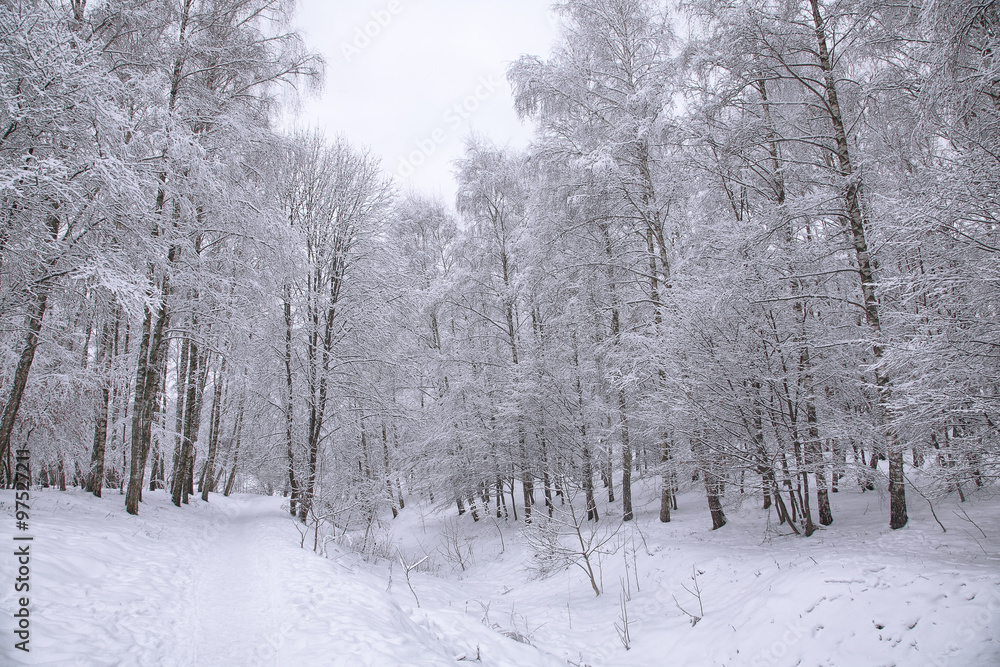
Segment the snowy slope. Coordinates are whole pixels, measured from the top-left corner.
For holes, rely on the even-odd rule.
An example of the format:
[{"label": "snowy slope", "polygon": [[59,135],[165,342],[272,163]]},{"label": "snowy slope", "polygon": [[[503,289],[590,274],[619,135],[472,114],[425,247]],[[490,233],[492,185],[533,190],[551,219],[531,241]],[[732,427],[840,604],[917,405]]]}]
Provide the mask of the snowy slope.
[{"label": "snowy slope", "polygon": [[[476,563],[463,572],[445,554],[443,537],[456,526],[453,507],[419,516],[401,514],[393,534],[415,554],[429,553],[438,560],[439,572],[416,583],[424,607],[466,608],[473,617],[518,633],[573,664],[607,665],[776,666],[1000,666],[1000,511],[994,499],[970,502],[941,501],[935,509],[949,531],[944,534],[919,496],[910,500],[910,524],[899,532],[887,529],[887,498],[851,490],[832,495],[835,523],[806,539],[778,531],[753,497],[741,507],[727,507],[728,526],[713,532],[703,496],[696,491],[684,494],[670,524],[659,523],[656,479],[639,483],[637,521],[614,537],[597,570],[605,593],[596,598],[580,568],[571,568],[541,579],[524,566],[533,558],[512,530],[501,547],[492,519],[474,524],[467,513],[456,522]],[[623,625],[620,603],[625,590],[631,649],[625,649],[614,624]],[[692,579],[696,571],[704,615],[696,624],[677,606],[702,617]],[[621,508],[617,503],[603,507],[605,520]]]},{"label": "snowy slope", "polygon": [[[174,508],[163,493],[148,493],[138,518],[126,514],[117,493],[100,500],[77,491],[32,493],[32,652],[27,655],[12,649],[14,558],[0,556],[1,664],[70,665],[461,665],[695,665],[1000,666],[1000,509],[994,500],[942,501],[935,508],[949,530],[943,534],[924,504],[911,499],[911,523],[901,531],[888,531],[883,500],[875,493],[844,492],[833,496],[835,524],[806,539],[777,532],[753,499],[727,510],[729,525],[713,533],[699,493],[685,494],[671,524],[657,522],[654,479],[637,484],[637,521],[614,533],[596,567],[603,595],[596,597],[581,570],[572,566],[542,578],[530,566],[534,557],[521,536],[522,523],[456,517],[454,507],[432,507],[412,501],[397,519],[381,522],[388,553],[398,548],[407,562],[427,559],[407,584],[397,557],[368,564],[346,549],[330,545],[327,559],[299,546],[300,536],[276,498],[243,496]],[[0,538],[11,545],[13,493],[3,490]],[[620,639],[623,598],[629,621],[629,650]],[[604,526],[613,526],[616,506],[603,503]],[[449,553],[449,543],[463,549],[462,563]],[[701,612],[692,575],[701,591]],[[696,624],[681,608],[702,618]]]}]

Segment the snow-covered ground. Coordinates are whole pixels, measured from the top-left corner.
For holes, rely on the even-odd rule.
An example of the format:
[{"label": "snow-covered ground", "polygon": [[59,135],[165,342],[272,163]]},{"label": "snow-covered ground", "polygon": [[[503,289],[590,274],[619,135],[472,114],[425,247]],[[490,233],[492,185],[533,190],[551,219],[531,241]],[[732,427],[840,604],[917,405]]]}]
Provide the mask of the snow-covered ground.
[{"label": "snow-covered ground", "polygon": [[[638,520],[606,536],[605,554],[595,554],[594,571],[603,594],[596,597],[582,568],[571,566],[540,577],[518,523],[455,516],[454,507],[431,507],[412,500],[398,518],[376,528],[386,558],[370,564],[348,549],[329,543],[324,557],[299,547],[300,535],[276,498],[238,495],[176,509],[162,492],[147,494],[139,516],[128,516],[117,492],[98,499],[78,491],[33,491],[31,518],[31,653],[14,650],[15,560],[10,547],[0,559],[0,664],[71,665],[457,665],[475,662],[486,665],[849,665],[1000,665],[1000,501],[982,497],[963,504],[945,499],[934,506],[948,533],[942,533],[922,499],[910,496],[910,524],[900,532],[887,529],[887,501],[876,493],[844,492],[832,496],[835,523],[807,539],[778,532],[754,499],[727,509],[730,524],[713,533],[704,501],[696,491],[684,494],[670,525],[657,522],[654,479],[637,486]],[[0,540],[13,545],[13,491],[1,491]],[[400,562],[423,562],[406,577]],[[623,640],[626,612],[629,650]],[[616,507],[601,506],[610,518]]]}]

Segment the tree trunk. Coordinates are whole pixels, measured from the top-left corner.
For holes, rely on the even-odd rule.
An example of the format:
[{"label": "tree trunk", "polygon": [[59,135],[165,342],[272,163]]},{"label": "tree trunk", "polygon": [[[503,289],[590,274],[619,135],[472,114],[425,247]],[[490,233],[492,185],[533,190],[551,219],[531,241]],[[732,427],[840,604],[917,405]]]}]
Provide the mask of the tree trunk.
[{"label": "tree trunk", "polygon": [[527,451],[523,426],[519,423],[519,439],[521,462],[522,495],[524,506],[524,520],[526,524],[531,524],[532,507],[534,503],[533,489],[533,480],[531,472],[529,459]]},{"label": "tree trunk", "polygon": [[175,462],[174,471],[175,482],[172,494],[172,502],[178,507],[187,502],[191,491],[194,456],[194,449],[200,424],[200,409],[199,390],[203,384],[204,362],[195,340],[189,338],[187,342],[189,349],[188,359],[189,363],[186,373],[184,420],[182,432],[182,444],[180,456]]},{"label": "tree trunk", "polygon": [[797,467],[799,470],[798,478],[799,492],[798,496],[802,509],[802,516],[804,524],[804,534],[808,537],[816,530],[812,519],[810,499],[808,469],[805,454],[801,443],[797,440],[793,443]]},{"label": "tree trunk", "polygon": [[890,528],[901,529],[907,522],[907,513],[903,472],[903,453],[893,428],[887,423],[891,421],[889,404],[891,391],[890,379],[882,361],[884,352],[875,276],[871,260],[860,200],[860,179],[854,174],[843,116],[839,104],[832,63],[827,43],[826,31],[818,0],[810,0],[818,47],[820,66],[824,75],[827,108],[833,128],[840,175],[848,181],[844,192],[846,216],[853,242],[864,301],[866,320],[872,335],[872,347],[879,407],[887,430],[885,447],[889,466]]},{"label": "tree trunk", "polygon": [[[0,422],[0,461],[8,458],[12,433],[35,354],[46,308],[48,295],[50,287],[48,282],[40,282],[29,304],[25,322],[27,332],[15,372],[11,389]],[[10,487],[13,483],[13,470],[7,465],[6,485]]]},{"label": "tree trunk", "polygon": [[[169,317],[167,302],[168,285],[164,278],[159,307],[156,313],[149,309],[145,311],[136,377],[132,419],[131,452],[128,487],[126,495],[126,511],[131,514],[137,514],[142,488],[146,461],[152,434],[152,424],[157,401],[162,363],[163,336]],[[174,254],[171,250],[170,258],[172,262]]]},{"label": "tree trunk", "polygon": [[158,446],[153,448],[152,465],[150,477],[149,488],[150,491],[155,491],[157,487],[157,479],[160,474],[160,458],[158,448]]},{"label": "tree trunk", "polygon": [[714,473],[710,473],[707,468],[702,470],[702,475],[706,488],[708,504],[713,525],[713,530],[719,529],[725,525],[727,521],[721,504],[719,486],[718,481]]},{"label": "tree trunk", "polygon": [[[384,459],[384,476],[387,492],[391,507],[393,518],[397,518],[399,511],[395,503],[394,494],[391,478],[390,461],[390,455],[388,443],[387,430],[386,426],[383,422],[382,427],[382,436]],[[488,512],[488,496],[486,502]]]},{"label": "tree trunk", "polygon": [[[802,342],[799,367],[801,381],[805,394],[805,405],[808,439],[804,445],[803,458],[803,475],[805,491],[808,497],[808,473],[813,472],[816,477],[816,488],[819,516],[821,525],[831,525],[833,521],[824,466],[815,400],[814,382],[811,370],[811,364],[808,345],[805,340],[805,320],[807,309],[801,304],[802,326]],[[807,496],[805,508],[807,520],[806,535],[812,535],[813,529]]]},{"label": "tree trunk", "polygon": [[171,478],[171,496],[175,491],[178,485],[183,483],[183,478],[178,473],[181,459],[183,442],[184,418],[188,380],[188,374],[190,366],[190,338],[186,337],[182,340],[176,375],[176,401],[174,439],[173,470]]},{"label": "tree trunk", "polygon": [[587,521],[599,521],[599,516],[595,498],[593,483],[593,464],[591,452],[587,440],[586,416],[582,386],[579,368],[579,359],[576,336],[572,333],[573,357],[573,364],[575,372],[575,387],[577,395],[577,407],[579,415],[579,426],[581,450],[581,473],[587,511]]},{"label": "tree trunk", "polygon": [[190,496],[194,494],[194,473],[197,456],[197,451],[195,447],[197,438],[196,437],[192,444],[187,469],[185,476],[185,481],[182,502],[188,505]]},{"label": "tree trunk", "polygon": [[623,521],[631,521],[633,517],[631,486],[632,451],[629,433],[625,394],[624,389],[618,388],[618,403],[620,419],[623,454],[622,500],[623,504]]},{"label": "tree trunk", "polygon": [[[501,516],[506,520],[508,513],[506,503],[506,499],[504,493],[502,477],[498,475],[496,479],[496,518],[501,518]],[[501,512],[501,504],[502,506],[502,515]]]},{"label": "tree trunk", "polygon": [[232,491],[238,464],[244,411],[245,397],[241,397],[237,414],[234,426],[234,433],[233,438],[234,442],[234,446],[233,460],[228,479],[225,487],[224,496],[228,497]]},{"label": "tree trunk", "polygon": [[97,364],[105,372],[101,383],[100,396],[96,416],[90,469],[86,483],[86,490],[92,493],[97,497],[101,497],[104,481],[105,458],[109,405],[111,395],[110,386],[112,380],[110,376],[113,359],[113,343],[110,323],[105,322],[102,328],[101,340],[97,355]]},{"label": "tree trunk", "polygon": [[64,461],[62,455],[60,454],[57,464],[58,486],[61,491],[66,491],[66,479]]},{"label": "tree trunk", "polygon": [[515,479],[513,473],[509,479],[509,483],[511,504],[511,511],[513,516],[513,520],[516,521],[518,520],[516,509],[515,482]]},{"label": "tree trunk", "polygon": [[205,465],[205,472],[201,499],[207,503],[209,492],[214,491],[215,471],[215,466],[218,447],[222,408],[223,388],[223,381],[226,369],[226,361],[224,357],[220,363],[220,368],[214,379],[215,384],[211,409],[210,421],[209,448]]},{"label": "tree trunk", "polygon": [[78,22],[82,21],[84,17],[84,13],[87,0],[71,0],[71,6],[73,14],[74,20]]},{"label": "tree trunk", "polygon": [[833,521],[825,472],[825,464],[817,424],[815,403],[810,400],[807,404],[807,419],[809,439],[806,449],[808,467],[813,469],[816,478],[819,519],[821,524],[825,526],[831,525]]},{"label": "tree trunk", "polygon": [[295,475],[294,446],[293,432],[294,420],[294,393],[292,369],[292,330],[293,326],[290,297],[290,289],[286,285],[284,302],[285,340],[284,362],[285,370],[285,427],[286,449],[290,495],[289,511],[292,516],[296,515],[299,496],[299,490]]},{"label": "tree trunk", "polygon": [[553,515],[554,508],[552,500],[551,477],[549,471],[549,462],[546,441],[544,434],[540,439],[540,447],[542,459],[543,475],[543,489],[544,503],[550,519]]},{"label": "tree trunk", "polygon": [[661,491],[659,519],[662,523],[671,522],[671,510],[674,504],[674,478],[672,466],[672,447],[671,436],[664,432],[661,436],[660,451],[660,461],[662,469],[661,476]]}]

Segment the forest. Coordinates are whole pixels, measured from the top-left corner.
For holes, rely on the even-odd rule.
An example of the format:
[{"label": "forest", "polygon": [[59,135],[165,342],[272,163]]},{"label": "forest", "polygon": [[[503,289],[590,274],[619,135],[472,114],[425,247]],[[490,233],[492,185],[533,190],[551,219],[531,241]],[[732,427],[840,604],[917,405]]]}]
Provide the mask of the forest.
[{"label": "forest", "polygon": [[402,190],[370,150],[316,129],[289,130],[278,120],[321,83],[325,64],[291,27],[292,1],[272,0],[8,0],[0,5],[0,479],[12,488],[15,450],[30,449],[33,484],[119,496],[129,514],[144,512],[143,494],[165,489],[178,508],[237,492],[285,496],[288,511],[316,535],[405,513],[412,500],[447,505],[455,516],[533,523],[577,505],[588,523],[632,521],[635,484],[655,484],[660,523],[683,511],[702,515],[704,531],[723,528],[736,498],[773,512],[776,522],[803,539],[852,515],[833,515],[831,493],[888,490],[887,528],[904,528],[915,507],[993,487],[1000,472],[1000,4],[967,0],[567,0],[556,5],[561,35],[547,58],[524,54],[506,70],[517,112],[536,132],[527,151],[475,133],[454,167],[459,191],[454,202]]}]

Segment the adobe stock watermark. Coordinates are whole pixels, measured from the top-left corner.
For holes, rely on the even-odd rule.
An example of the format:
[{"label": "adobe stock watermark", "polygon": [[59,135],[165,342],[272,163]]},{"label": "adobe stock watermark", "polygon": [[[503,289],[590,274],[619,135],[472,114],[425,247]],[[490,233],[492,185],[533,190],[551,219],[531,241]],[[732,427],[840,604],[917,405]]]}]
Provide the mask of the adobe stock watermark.
[{"label": "adobe stock watermark", "polygon": [[783,634],[768,647],[757,652],[752,658],[750,662],[751,667],[766,667],[774,664],[788,655],[789,651],[804,638],[808,638],[810,633],[801,615],[796,621],[787,623]]},{"label": "adobe stock watermark", "polygon": [[401,158],[396,173],[399,177],[405,179],[409,177],[435,153],[439,146],[447,141],[451,133],[459,129],[466,123],[485,101],[492,97],[501,84],[493,75],[487,75],[479,78],[477,85],[472,93],[452,105],[443,113],[442,120],[445,126],[438,126],[423,138],[414,141],[414,149]]},{"label": "adobe stock watermark", "polygon": [[[986,604],[977,611],[974,616],[958,625],[953,631],[955,639],[933,653],[921,652],[922,664],[934,667],[951,667],[967,663],[968,655],[962,653],[963,649],[967,649],[977,641],[987,637],[996,626],[1000,611],[1000,591],[994,588],[983,594],[987,598]],[[794,621],[786,623],[784,631],[772,644],[753,655],[749,663],[750,667],[771,667],[778,664],[784,664],[789,658],[794,647],[802,641],[810,641],[813,634],[801,616]],[[916,623],[908,628],[913,629]]]},{"label": "adobe stock watermark", "polygon": [[15,595],[14,600],[16,611],[12,613],[16,624],[13,631],[16,638],[14,644],[15,649],[28,653],[30,649],[30,591],[31,549],[33,536],[29,535],[30,489],[30,452],[26,449],[17,449],[14,481],[15,495],[15,528],[22,533],[13,535],[16,576],[14,586]]},{"label": "adobe stock watermark", "polygon": [[345,61],[349,63],[371,45],[374,40],[392,23],[395,17],[403,11],[404,7],[400,0],[390,0],[384,8],[371,12],[371,18],[361,26],[356,27],[351,42],[341,42],[340,49]]},{"label": "adobe stock watermark", "polygon": [[1000,618],[1000,591],[995,587],[986,593],[987,599],[986,605],[977,612],[974,617],[963,623],[956,630],[954,640],[949,642],[940,653],[929,656],[928,664],[937,667],[944,667],[959,664],[961,650],[977,640],[981,640],[995,630]]}]

